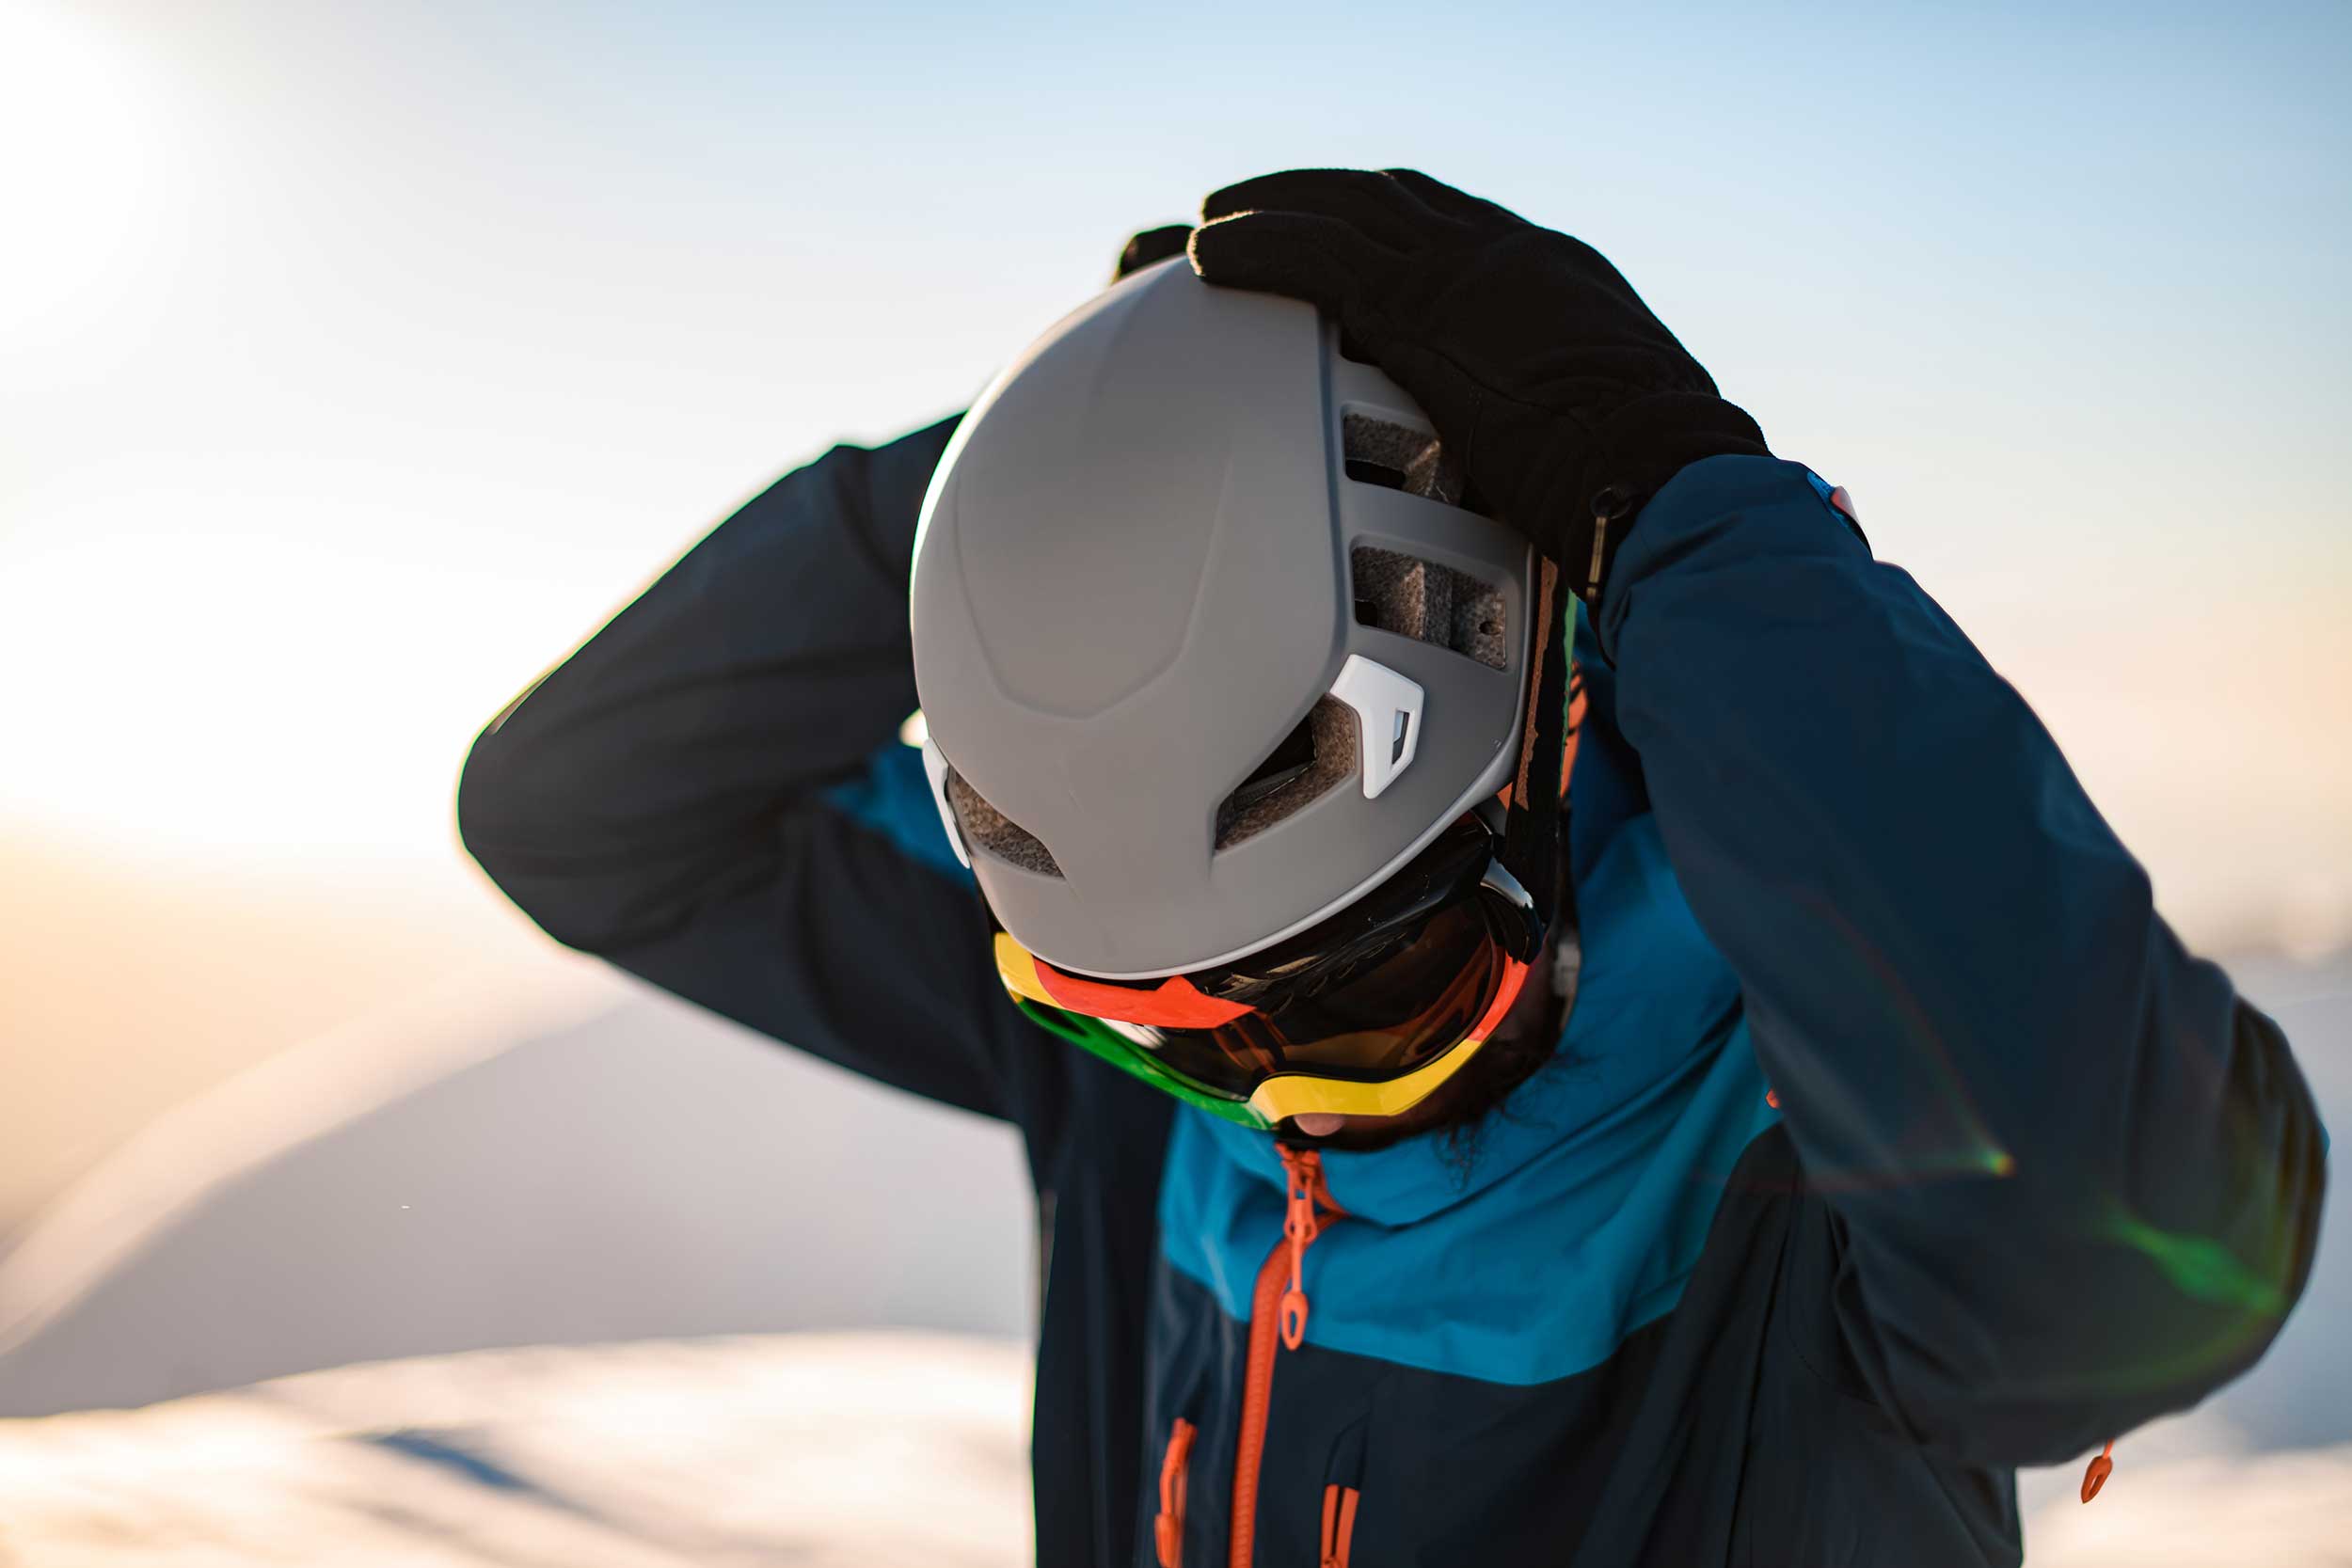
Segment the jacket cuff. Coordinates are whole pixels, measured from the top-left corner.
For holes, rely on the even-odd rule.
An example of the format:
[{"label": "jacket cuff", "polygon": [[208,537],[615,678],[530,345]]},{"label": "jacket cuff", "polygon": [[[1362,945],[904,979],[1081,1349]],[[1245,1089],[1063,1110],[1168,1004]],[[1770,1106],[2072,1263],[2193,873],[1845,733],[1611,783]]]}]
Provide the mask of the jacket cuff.
[{"label": "jacket cuff", "polygon": [[1645,582],[1727,548],[1744,556],[1769,552],[1795,559],[1807,556],[1870,558],[1857,526],[1825,499],[1830,492],[1804,465],[1770,457],[1717,454],[1690,464],[1670,477],[1624,531],[1624,545],[1608,572],[1592,626],[1604,655],[1613,663],[1617,634],[1633,610]]}]

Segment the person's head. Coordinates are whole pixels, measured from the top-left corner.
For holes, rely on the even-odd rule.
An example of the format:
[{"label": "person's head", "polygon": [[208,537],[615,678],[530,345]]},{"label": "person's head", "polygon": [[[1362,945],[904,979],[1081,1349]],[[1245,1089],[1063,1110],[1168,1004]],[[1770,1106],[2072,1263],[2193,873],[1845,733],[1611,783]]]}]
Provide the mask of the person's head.
[{"label": "person's head", "polygon": [[930,735],[925,759],[949,839],[973,869],[993,919],[997,967],[1017,1005],[1049,1031],[1228,1119],[1362,1147],[1481,1114],[1549,1053],[1543,958],[1549,888],[1513,860],[1506,791],[1523,812],[1555,810],[1556,790],[1530,789],[1526,736],[1549,602],[1531,547],[1466,500],[1455,464],[1419,408],[1378,371],[1345,358],[1311,307],[1268,295],[1215,290],[1175,261],[1130,276],[1053,328],[990,388],[959,429],[933,480],[916,546],[912,600],[916,680]]}]

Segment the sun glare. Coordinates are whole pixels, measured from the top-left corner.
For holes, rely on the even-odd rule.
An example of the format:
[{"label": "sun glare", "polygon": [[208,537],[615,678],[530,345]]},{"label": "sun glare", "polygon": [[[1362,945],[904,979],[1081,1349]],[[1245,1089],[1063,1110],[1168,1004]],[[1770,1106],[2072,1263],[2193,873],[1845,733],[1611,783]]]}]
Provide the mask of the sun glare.
[{"label": "sun glare", "polygon": [[[119,848],[298,861],[322,855],[437,854],[448,841],[451,788],[470,733],[502,699],[508,672],[526,670],[507,623],[473,609],[446,574],[411,563],[352,562],[328,542],[238,537],[234,520],[203,508],[180,514],[172,532],[138,531],[112,506],[88,528],[69,528],[0,588],[0,658],[14,670],[41,672],[11,692],[11,728],[31,740],[0,781],[0,820],[50,825]],[[526,592],[516,609],[549,646],[548,625],[568,625],[577,612],[534,607]]]},{"label": "sun glare", "polygon": [[153,94],[132,55],[90,25],[58,14],[21,6],[0,8],[0,209],[8,213],[12,239],[0,249],[0,330],[10,336],[77,314],[110,282],[137,235],[151,173]]}]

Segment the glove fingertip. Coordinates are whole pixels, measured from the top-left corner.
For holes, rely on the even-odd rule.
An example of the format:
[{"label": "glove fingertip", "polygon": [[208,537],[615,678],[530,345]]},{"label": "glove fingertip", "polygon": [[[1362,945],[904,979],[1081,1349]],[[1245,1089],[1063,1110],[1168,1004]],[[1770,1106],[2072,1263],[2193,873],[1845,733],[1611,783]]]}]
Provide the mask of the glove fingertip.
[{"label": "glove fingertip", "polygon": [[1115,266],[1113,280],[1118,281],[1144,268],[1186,253],[1190,231],[1189,225],[1167,225],[1137,232],[1127,241]]},{"label": "glove fingertip", "polygon": [[1278,215],[1247,214],[1204,224],[1191,235],[1186,251],[1197,275],[1214,285],[1279,293],[1333,308],[1348,290],[1348,269],[1324,246]]},{"label": "glove fingertip", "polygon": [[1237,220],[1228,218],[1206,221],[1195,228],[1186,242],[1185,254],[1196,274],[1211,283],[1246,287],[1253,248],[1246,245],[1237,250],[1229,244],[1231,225]]}]

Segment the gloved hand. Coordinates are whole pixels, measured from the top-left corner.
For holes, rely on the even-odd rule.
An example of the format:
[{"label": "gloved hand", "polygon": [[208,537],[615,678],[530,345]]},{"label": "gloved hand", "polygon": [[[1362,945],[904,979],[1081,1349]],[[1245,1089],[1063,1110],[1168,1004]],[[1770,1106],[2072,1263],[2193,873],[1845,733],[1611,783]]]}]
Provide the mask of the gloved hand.
[{"label": "gloved hand", "polygon": [[1607,260],[1590,246],[1412,171],[1295,170],[1245,182],[1210,195],[1189,249],[1196,270],[1211,283],[1282,293],[1313,302],[1338,319],[1347,351],[1375,362],[1423,405],[1442,440],[1458,451],[1473,489],[1563,568],[1564,580],[1589,602],[1597,601],[1608,567],[1640,507],[1684,465],[1724,452],[1769,455],[1759,428],[1744,411],[1719,397],[1715,384]]}]

